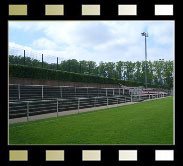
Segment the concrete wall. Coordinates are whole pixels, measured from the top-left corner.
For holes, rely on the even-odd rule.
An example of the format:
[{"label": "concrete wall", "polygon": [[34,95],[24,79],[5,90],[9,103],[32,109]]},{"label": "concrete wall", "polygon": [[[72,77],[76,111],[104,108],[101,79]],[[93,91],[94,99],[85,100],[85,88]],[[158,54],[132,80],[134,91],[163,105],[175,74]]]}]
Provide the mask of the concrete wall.
[{"label": "concrete wall", "polygon": [[59,86],[67,86],[84,87],[90,87],[107,88],[117,88],[121,87],[119,85],[105,84],[89,83],[73,82],[62,81],[50,80],[33,79],[31,78],[20,78],[10,77],[9,80],[9,84],[14,84],[31,85],[42,85]]}]

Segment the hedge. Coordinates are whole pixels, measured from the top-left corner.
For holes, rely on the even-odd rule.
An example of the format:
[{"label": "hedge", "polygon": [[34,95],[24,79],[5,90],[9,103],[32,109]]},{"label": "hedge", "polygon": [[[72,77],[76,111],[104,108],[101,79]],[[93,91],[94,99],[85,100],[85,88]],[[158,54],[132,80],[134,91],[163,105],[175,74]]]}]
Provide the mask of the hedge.
[{"label": "hedge", "polygon": [[[102,77],[76,73],[68,72],[57,70],[47,69],[36,67],[27,66],[21,65],[9,64],[9,77],[28,78],[38,79],[49,80],[53,80],[68,81],[75,82],[92,83],[109,84],[113,84],[117,85],[121,84],[127,86],[144,86],[144,83],[141,83],[133,81],[127,81],[115,79],[111,79]],[[160,86],[148,84],[148,87],[158,87]]]}]

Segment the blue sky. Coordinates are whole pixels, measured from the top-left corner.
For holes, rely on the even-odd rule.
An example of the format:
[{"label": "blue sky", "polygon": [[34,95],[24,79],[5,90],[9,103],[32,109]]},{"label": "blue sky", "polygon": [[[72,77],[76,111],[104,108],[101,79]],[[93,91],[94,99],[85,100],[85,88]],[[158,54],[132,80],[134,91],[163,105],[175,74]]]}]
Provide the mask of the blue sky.
[{"label": "blue sky", "polygon": [[92,60],[98,63],[102,61],[105,62],[130,61],[140,61],[144,60],[144,37],[141,36],[141,32],[148,32],[149,36],[147,39],[147,48],[148,60],[152,61],[161,59],[170,60],[174,59],[174,21],[9,21],[9,50],[10,54],[22,54],[23,50],[25,49],[28,56],[40,59],[42,52],[49,61],[57,57],[61,60],[71,59],[84,60]]}]

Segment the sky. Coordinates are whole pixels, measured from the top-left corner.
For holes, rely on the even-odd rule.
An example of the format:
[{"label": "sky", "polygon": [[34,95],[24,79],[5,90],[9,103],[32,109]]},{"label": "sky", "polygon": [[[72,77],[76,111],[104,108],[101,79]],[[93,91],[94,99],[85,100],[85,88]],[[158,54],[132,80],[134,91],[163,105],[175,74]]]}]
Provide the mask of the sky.
[{"label": "sky", "polygon": [[98,63],[102,61],[105,62],[132,61],[132,62],[139,61],[143,61],[145,58],[145,46],[144,37],[140,35],[143,32],[148,32],[149,37],[147,39],[147,60],[154,61],[161,59],[168,60],[174,60],[174,21],[9,21],[9,54],[23,54],[23,50],[25,50],[27,56],[41,60],[41,54],[44,54],[44,59],[49,62],[56,61],[56,57],[58,57],[60,61],[70,59],[85,60],[89,61],[89,59]]}]

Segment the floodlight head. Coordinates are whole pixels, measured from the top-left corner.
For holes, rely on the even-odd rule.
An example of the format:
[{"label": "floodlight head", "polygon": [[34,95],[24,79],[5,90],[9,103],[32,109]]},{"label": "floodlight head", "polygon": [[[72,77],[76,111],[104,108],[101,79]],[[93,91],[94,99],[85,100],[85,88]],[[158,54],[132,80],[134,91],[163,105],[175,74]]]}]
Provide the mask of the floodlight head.
[{"label": "floodlight head", "polygon": [[145,36],[145,32],[144,32],[140,34],[143,36]]},{"label": "floodlight head", "polygon": [[148,37],[148,33],[144,32],[140,34],[143,36]]}]

